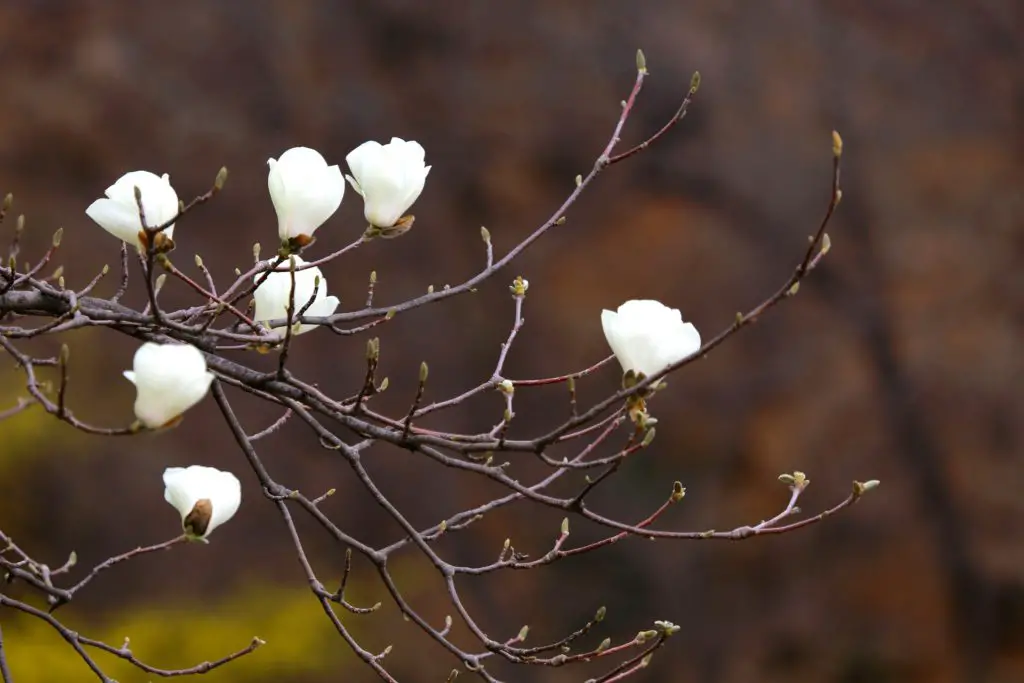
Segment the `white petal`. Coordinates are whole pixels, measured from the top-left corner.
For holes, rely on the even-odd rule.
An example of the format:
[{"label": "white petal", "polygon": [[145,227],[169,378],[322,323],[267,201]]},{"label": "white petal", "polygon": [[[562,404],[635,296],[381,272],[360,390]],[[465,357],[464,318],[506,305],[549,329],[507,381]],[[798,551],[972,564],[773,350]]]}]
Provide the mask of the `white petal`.
[{"label": "white petal", "polygon": [[[328,296],[328,284],[320,269],[315,267],[298,270],[306,262],[299,257],[292,256],[296,264],[294,305],[296,313],[309,303],[316,289],[316,297],[304,314],[308,316],[330,316],[336,309],[339,302],[338,297]],[[265,324],[274,320],[282,321],[287,318],[292,274],[288,272],[275,271],[270,273],[254,293],[255,305],[255,319]],[[299,327],[298,333],[303,333],[319,327],[318,325],[304,324]],[[282,325],[273,329],[284,329]],[[262,275],[256,275],[257,281]]]},{"label": "white petal", "polygon": [[133,211],[130,207],[109,199],[96,199],[86,210],[86,214],[94,221],[107,231],[119,239],[133,245],[138,245],[138,234],[141,229],[141,224],[137,208]]},{"label": "white petal", "polygon": [[[86,210],[87,215],[118,238],[130,244],[138,244],[137,236],[142,227],[135,190],[139,189],[147,225],[155,228],[174,219],[178,210],[178,197],[170,184],[168,175],[160,176],[147,171],[133,171],[125,174],[105,191],[106,198],[95,201]],[[173,224],[163,232],[170,238],[173,233]]]}]

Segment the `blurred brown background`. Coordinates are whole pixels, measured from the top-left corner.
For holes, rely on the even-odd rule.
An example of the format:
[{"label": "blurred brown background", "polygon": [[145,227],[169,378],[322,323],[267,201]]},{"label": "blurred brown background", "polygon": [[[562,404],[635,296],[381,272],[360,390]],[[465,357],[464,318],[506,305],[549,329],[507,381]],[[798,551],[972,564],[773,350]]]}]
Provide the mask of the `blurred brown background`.
[{"label": "blurred brown background", "polygon": [[[786,279],[827,203],[832,128],[844,136],[844,202],[830,231],[835,249],[798,295],[708,358],[674,377],[655,405],[660,438],[594,501],[599,510],[636,520],[658,505],[678,478],[689,492],[668,517],[671,528],[730,528],[772,516],[785,501],[777,474],[801,468],[814,480],[801,505],[813,513],[843,498],[852,479],[881,478],[883,487],[850,511],[797,534],[732,543],[627,542],[538,571],[464,582],[468,603],[494,637],[511,637],[527,622],[535,644],[566,634],[604,604],[610,616],[597,638],[627,639],[657,618],[683,627],[640,681],[924,682],[1024,680],[1024,486],[1020,335],[1024,321],[1022,113],[1024,106],[1024,6],[1014,0],[654,1],[416,2],[412,0],[129,3],[26,0],[0,3],[0,191],[13,191],[29,225],[28,254],[39,254],[57,225],[65,226],[64,275],[78,286],[117,257],[117,244],[84,216],[84,208],[123,172],[139,168],[168,173],[182,197],[203,192],[222,164],[232,169],[226,193],[178,225],[176,261],[190,271],[197,251],[225,284],[251,261],[250,244],[277,242],[264,162],[292,145],[312,145],[334,163],[366,138],[420,140],[433,167],[410,235],[372,243],[325,271],[345,310],[361,307],[368,272],[377,269],[381,304],[465,279],[483,264],[479,225],[490,228],[499,254],[540,225],[602,149],[634,77],[634,49],[644,48],[652,75],[626,133],[625,145],[655,130],[674,111],[695,69],[704,81],[689,117],[658,146],[603,175],[560,227],[478,292],[402,316],[379,330],[390,388],[379,404],[401,414],[411,396],[420,360],[431,363],[430,396],[442,398],[488,377],[513,315],[505,284],[520,273],[531,281],[524,328],[506,366],[510,377],[536,377],[582,368],[607,354],[598,312],[631,297],[654,297],[677,306],[708,338]],[[127,634],[137,655],[159,666],[185,666],[221,656],[260,634],[269,644],[254,655],[208,676],[213,681],[374,681],[338,638],[310,595],[278,517],[265,501],[209,401],[171,433],[116,441],[85,437],[33,411],[0,425],[0,526],[39,558],[57,565],[74,548],[82,565],[176,534],[178,518],[162,500],[161,471],[168,465],[202,463],[235,470],[243,480],[245,504],[208,546],[191,546],[117,567],[61,613],[70,626],[117,643]],[[295,423],[260,445],[269,467],[282,482],[311,493],[338,487],[325,510],[361,539],[380,544],[398,537],[342,464]],[[72,335],[72,404],[84,418],[116,426],[131,420],[131,340],[95,329]],[[366,460],[390,496],[423,526],[496,491],[380,446]],[[373,617],[343,617],[371,651],[395,643],[387,663],[400,680],[441,681],[455,664],[387,605]],[[449,538],[441,547],[453,560],[491,561],[508,535],[522,551],[542,555],[557,532],[559,515],[521,505]],[[17,682],[88,681],[90,673],[48,627],[0,612]],[[316,332],[300,339],[291,354],[297,371],[338,396],[353,394],[362,376],[364,340]],[[438,624],[448,611],[437,575],[411,551],[397,571],[409,598]],[[555,423],[565,409],[562,391],[523,393],[513,434],[529,436]],[[349,243],[362,229],[361,202],[350,189],[339,213],[319,233],[315,256]],[[439,420],[448,429],[476,430],[500,418],[500,400],[489,397]],[[341,553],[313,525],[302,525],[323,580],[339,576]],[[387,599],[368,565],[357,563],[350,599],[361,605]],[[496,668],[506,680],[575,681],[594,672]],[[609,369],[580,384],[581,400],[592,402],[616,386],[616,372]],[[246,424],[255,432],[277,415],[239,398]],[[8,362],[0,386],[4,407],[25,392]],[[144,674],[101,659],[122,682],[148,680]],[[171,282],[167,301],[192,302],[184,289]],[[597,533],[578,524],[572,541]],[[97,292],[113,294],[113,276]]]}]

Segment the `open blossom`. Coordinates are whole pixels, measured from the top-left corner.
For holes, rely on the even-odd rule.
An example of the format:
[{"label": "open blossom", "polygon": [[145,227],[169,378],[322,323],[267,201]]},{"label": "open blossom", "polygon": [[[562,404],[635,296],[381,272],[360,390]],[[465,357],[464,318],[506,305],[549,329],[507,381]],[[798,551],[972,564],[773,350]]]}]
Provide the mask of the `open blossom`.
[{"label": "open blossom", "polygon": [[[327,295],[327,282],[318,266],[299,270],[298,268],[306,263],[302,258],[292,255],[296,268],[294,275],[295,280],[294,313],[296,317],[313,296],[316,289],[315,298],[305,311],[303,316],[328,316],[333,314],[339,304],[339,298]],[[254,320],[264,323],[273,320],[286,320],[292,283],[292,273],[286,269],[289,264],[282,264],[269,274],[254,292],[255,306]],[[295,333],[302,333],[315,329],[318,325],[302,324]],[[264,275],[256,275],[254,279],[257,283]]]},{"label": "open blossom", "polygon": [[280,240],[284,241],[297,239],[308,244],[317,229],[338,210],[344,194],[345,184],[342,173],[337,165],[329,166],[320,153],[307,147],[295,147],[286,151],[277,159],[269,158],[268,188],[278,219]]},{"label": "open blossom", "polygon": [[147,341],[135,353],[132,370],[124,371],[124,376],[136,386],[137,394],[134,406],[136,416],[143,425],[152,429],[173,425],[185,411],[200,401],[207,393],[214,376],[207,369],[205,358],[196,347],[186,344],[161,344]]},{"label": "open blossom", "polygon": [[[134,189],[139,188],[147,226],[151,228],[157,227],[176,217],[179,209],[178,195],[170,184],[168,175],[159,176],[147,171],[134,171],[125,174],[105,191],[106,197],[94,201],[86,210],[86,214],[99,225],[119,239],[133,245],[141,246],[138,235],[143,228]],[[162,232],[168,238],[172,237],[173,224]]]},{"label": "open blossom", "polygon": [[431,167],[424,164],[425,152],[420,143],[394,138],[386,145],[373,141],[365,142],[347,155],[346,160],[352,175],[346,176],[354,189],[364,198],[364,216],[373,227],[390,228],[399,221],[420,195]]},{"label": "open blossom", "polygon": [[619,306],[616,312],[604,309],[601,316],[603,330],[609,345],[622,366],[624,372],[631,371],[649,376],[655,375],[670,365],[696,352],[701,346],[700,334],[691,323],[684,323],[679,309],[671,309],[656,300],[630,300]]},{"label": "open blossom", "polygon": [[186,468],[178,467],[167,468],[163,475],[165,490],[164,499],[177,509],[181,517],[184,531],[192,538],[204,539],[217,527],[231,519],[239,508],[241,500],[240,482],[232,473],[205,466],[191,466]]}]

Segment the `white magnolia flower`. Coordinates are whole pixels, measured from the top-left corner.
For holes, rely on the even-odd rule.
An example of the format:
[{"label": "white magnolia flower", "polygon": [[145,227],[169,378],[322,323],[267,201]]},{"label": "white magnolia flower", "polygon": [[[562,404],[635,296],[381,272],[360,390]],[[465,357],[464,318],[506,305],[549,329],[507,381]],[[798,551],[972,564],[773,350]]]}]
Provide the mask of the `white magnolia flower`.
[{"label": "white magnolia flower", "polygon": [[[316,294],[313,302],[305,311],[304,316],[328,316],[333,314],[339,304],[338,297],[327,295],[327,282],[318,266],[299,270],[298,268],[306,263],[302,258],[292,255],[296,268],[294,275],[295,279],[294,311],[296,316],[311,299],[316,288]],[[268,274],[265,279],[254,292],[256,321],[265,323],[272,320],[286,320],[292,281],[292,273],[285,270],[288,264],[280,264],[276,270]],[[296,334],[316,329],[317,325],[301,324]],[[263,274],[255,276],[254,280],[259,281]]]},{"label": "white magnolia flower", "polygon": [[420,195],[431,167],[424,164],[425,152],[420,143],[394,138],[386,145],[373,141],[365,142],[347,155],[346,160],[352,175],[346,176],[354,188],[364,199],[364,214],[367,221],[375,227],[386,228],[394,226]]},{"label": "white magnolia flower", "polygon": [[165,486],[164,499],[176,508],[181,516],[183,529],[190,537],[204,539],[217,527],[231,519],[239,508],[241,500],[240,482],[232,473],[205,466],[191,466],[186,468],[176,467],[167,468],[162,476]]},{"label": "white magnolia flower", "polygon": [[311,148],[295,147],[284,152],[278,159],[269,158],[268,189],[279,221],[279,237],[283,241],[299,238],[308,243],[317,229],[337,211],[343,198],[345,187],[343,176],[337,165],[329,166],[321,154]]},{"label": "white magnolia flower", "polygon": [[671,309],[656,300],[630,300],[621,305],[616,312],[604,310],[601,316],[603,330],[609,345],[622,366],[624,372],[631,370],[649,376],[656,374],[670,365],[696,352],[701,346],[700,334],[691,323],[683,323],[679,309]]},{"label": "white magnolia flower", "polygon": [[134,406],[136,416],[143,425],[152,429],[172,425],[188,409],[200,401],[207,393],[214,375],[207,370],[205,358],[196,347],[186,344],[162,344],[147,342],[136,351],[133,363],[133,370],[124,371],[124,376],[136,386],[137,394]]},{"label": "white magnolia flower", "polygon": [[[140,189],[147,227],[157,227],[176,217],[179,209],[178,196],[170,184],[168,175],[159,176],[147,171],[134,171],[125,174],[106,190],[106,198],[96,199],[86,210],[87,215],[98,224],[116,237],[127,243],[141,246],[137,235],[143,228],[135,195],[135,187]],[[173,225],[162,231],[167,238],[172,237]]]}]

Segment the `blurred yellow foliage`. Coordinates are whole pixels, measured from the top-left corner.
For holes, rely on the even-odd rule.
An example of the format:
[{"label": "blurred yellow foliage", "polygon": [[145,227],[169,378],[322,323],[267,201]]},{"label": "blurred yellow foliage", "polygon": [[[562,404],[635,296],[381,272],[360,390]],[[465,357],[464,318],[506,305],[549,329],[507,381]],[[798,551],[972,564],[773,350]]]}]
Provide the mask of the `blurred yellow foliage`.
[{"label": "blurred yellow foliage", "polygon": [[[108,618],[108,625],[84,624],[71,617],[72,605],[57,614],[69,628],[80,630],[81,634],[120,647],[128,635],[131,639],[129,647],[137,658],[152,666],[168,669],[188,668],[205,661],[214,661],[249,645],[255,635],[267,642],[254,652],[206,674],[203,681],[227,683],[289,680],[291,676],[329,671],[333,677],[352,672],[356,659],[349,649],[340,646],[339,638],[308,589],[285,590],[268,586],[250,586],[221,603],[175,601],[165,607],[141,606]],[[3,613],[4,640],[14,678],[20,683],[72,683],[96,679],[83,661],[48,624],[8,610]],[[141,682],[158,679],[109,654],[86,648],[107,675],[123,683]]]}]

